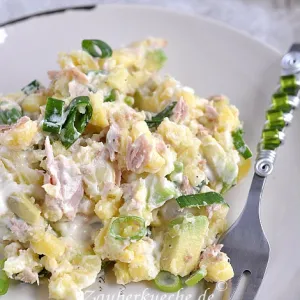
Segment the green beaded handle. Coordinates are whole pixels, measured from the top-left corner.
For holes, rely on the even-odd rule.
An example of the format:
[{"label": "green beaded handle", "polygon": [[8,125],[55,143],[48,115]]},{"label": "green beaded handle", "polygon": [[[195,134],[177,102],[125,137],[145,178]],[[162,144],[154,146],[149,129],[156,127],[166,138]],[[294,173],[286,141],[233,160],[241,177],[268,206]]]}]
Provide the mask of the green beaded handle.
[{"label": "green beaded handle", "polygon": [[262,149],[269,150],[274,150],[280,146],[284,139],[284,132],[285,127],[291,123],[293,116],[292,111],[298,104],[296,100],[300,87],[300,81],[297,81],[296,75],[288,75],[286,76],[281,76],[280,81],[280,87],[278,91],[273,95],[272,100],[272,105],[270,109],[266,112],[266,119],[267,119],[262,135]]},{"label": "green beaded handle", "polygon": [[258,154],[255,167],[255,170],[257,174],[264,177],[268,175],[272,172],[276,156],[276,149],[283,143],[285,136],[284,130],[291,122],[293,118],[293,111],[299,105],[300,77],[300,44],[294,44],[289,51],[283,58],[281,64],[282,68],[279,87],[272,97],[272,104],[270,108],[266,113],[266,122],[262,134],[261,142],[259,145]]}]

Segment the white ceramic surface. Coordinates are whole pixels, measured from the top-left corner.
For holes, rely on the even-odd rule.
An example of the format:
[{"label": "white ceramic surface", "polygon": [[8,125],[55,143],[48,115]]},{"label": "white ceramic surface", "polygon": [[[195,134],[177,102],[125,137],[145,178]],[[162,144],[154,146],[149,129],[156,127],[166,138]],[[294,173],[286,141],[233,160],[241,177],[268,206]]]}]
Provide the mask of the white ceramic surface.
[{"label": "white ceramic surface", "polygon": [[[246,140],[254,151],[260,135],[266,109],[270,102],[270,97],[278,80],[280,55],[270,48],[261,44],[242,34],[213,21],[172,13],[152,8],[133,6],[100,6],[93,11],[75,11],[40,17],[6,27],[7,36],[5,43],[0,44],[0,92],[8,92],[18,90],[32,80],[37,79],[47,83],[46,70],[57,68],[55,61],[57,52],[79,48],[82,38],[101,38],[115,47],[150,35],[165,37],[169,42],[167,53],[169,59],[165,71],[170,73],[187,85],[195,88],[198,94],[204,96],[221,93],[228,95],[238,107],[245,125]],[[256,300],[283,300],[288,293],[289,299],[297,299],[300,294],[300,261],[297,257],[297,250],[300,246],[300,241],[297,237],[300,221],[299,215],[300,207],[299,195],[300,161],[298,157],[300,150],[299,132],[300,128],[300,116],[297,112],[292,126],[288,131],[287,142],[279,151],[274,173],[268,179],[263,197],[261,215],[263,225],[270,242],[272,251],[268,271]],[[122,295],[117,296],[122,287],[104,284],[100,293],[98,283],[88,289],[85,299],[136,300],[145,299],[149,300],[170,299],[176,300],[199,299],[204,300],[200,288],[185,290],[173,297],[152,297],[156,291],[149,286],[142,284],[129,285]],[[227,198],[231,206],[230,221],[234,220],[242,209],[247,195],[252,173],[248,178],[228,193]],[[2,299],[26,300],[47,299],[46,289],[36,289],[24,284],[17,284]]]}]

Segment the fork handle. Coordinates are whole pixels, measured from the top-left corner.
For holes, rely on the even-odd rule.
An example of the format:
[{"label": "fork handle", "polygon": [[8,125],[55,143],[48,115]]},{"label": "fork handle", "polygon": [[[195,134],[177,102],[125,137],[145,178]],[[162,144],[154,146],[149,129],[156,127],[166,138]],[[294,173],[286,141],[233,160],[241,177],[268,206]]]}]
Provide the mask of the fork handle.
[{"label": "fork handle", "polygon": [[291,124],[294,110],[298,107],[300,101],[299,97],[300,91],[300,44],[293,44],[289,51],[283,57],[281,63],[281,71],[280,84],[275,93],[273,94],[271,107],[266,113],[266,120],[262,135],[261,141],[258,146],[258,154],[256,159],[255,168],[256,174],[262,177],[267,177],[273,170],[276,157],[276,149],[283,144],[285,138],[285,134],[284,132],[286,127]]}]

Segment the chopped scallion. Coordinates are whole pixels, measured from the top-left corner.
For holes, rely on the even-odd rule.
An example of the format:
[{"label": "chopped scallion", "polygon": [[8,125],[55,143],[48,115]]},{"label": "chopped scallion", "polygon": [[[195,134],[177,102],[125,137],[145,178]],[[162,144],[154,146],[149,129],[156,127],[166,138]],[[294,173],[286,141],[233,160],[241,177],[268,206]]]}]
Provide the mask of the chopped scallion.
[{"label": "chopped scallion", "polygon": [[45,119],[43,125],[43,130],[47,132],[54,133],[60,133],[63,124],[64,105],[64,101],[57,99],[49,97],[47,101],[45,113]]},{"label": "chopped scallion", "polygon": [[154,116],[153,116],[151,120],[146,120],[146,124],[147,123],[149,128],[157,128],[163,120],[164,118],[169,117],[171,116],[174,108],[176,106],[177,102],[174,102],[169,105],[163,110]]},{"label": "chopped scallion", "polygon": [[14,107],[14,108],[9,109],[5,110],[1,110],[1,107],[0,110],[0,124],[3,125],[10,125],[16,123],[22,116],[22,111]]},{"label": "chopped scallion", "polygon": [[61,141],[64,146],[68,148],[80,137],[92,116],[93,111],[92,107],[90,103],[89,97],[85,96],[80,96],[73,99],[66,111],[66,120],[62,126],[61,135]]},{"label": "chopped scallion", "polygon": [[[82,41],[82,49],[90,54],[91,56],[96,57],[104,58],[111,57],[112,55],[112,49],[108,44],[101,40],[91,39],[86,39]],[[101,52],[100,54],[97,50],[97,48],[99,48]]]},{"label": "chopped scallion", "polygon": [[116,96],[116,90],[114,89],[112,89],[109,95],[104,98],[104,102],[114,102],[116,99],[117,94]]},{"label": "chopped scallion", "polygon": [[244,159],[248,159],[248,158],[252,157],[252,153],[248,147],[245,143],[243,139],[243,133],[242,129],[239,129],[232,133],[233,143],[236,149]]},{"label": "chopped scallion", "polygon": [[209,192],[205,193],[187,195],[183,195],[177,198],[176,200],[180,208],[189,207],[208,206],[208,205],[217,204],[226,204],[225,200],[224,199],[221,194],[214,192]]},{"label": "chopped scallion", "polygon": [[161,271],[154,280],[154,282],[157,288],[162,291],[168,293],[174,293],[178,291],[182,288],[182,285],[181,280],[179,276],[176,276],[166,271]]},{"label": "chopped scallion", "polygon": [[205,268],[201,268],[192,273],[185,282],[186,285],[189,286],[193,286],[195,285],[204,278],[207,274],[207,272]]},{"label": "chopped scallion", "polygon": [[110,235],[116,239],[119,240],[139,240],[145,236],[147,232],[144,219],[141,218],[136,216],[122,216],[117,218],[112,222],[112,223],[110,227]]},{"label": "chopped scallion", "polygon": [[34,80],[27,85],[21,89],[26,95],[29,95],[35,93],[39,90],[43,88],[44,88],[42,84],[38,81],[36,80]]}]

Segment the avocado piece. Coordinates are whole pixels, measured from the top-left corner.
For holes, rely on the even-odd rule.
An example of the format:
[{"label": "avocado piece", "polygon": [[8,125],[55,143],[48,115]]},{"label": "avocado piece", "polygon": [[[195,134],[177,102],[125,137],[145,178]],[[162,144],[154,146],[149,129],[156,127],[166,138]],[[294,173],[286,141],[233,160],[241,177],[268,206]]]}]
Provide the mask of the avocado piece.
[{"label": "avocado piece", "polygon": [[33,225],[39,222],[40,218],[41,211],[39,210],[35,204],[30,201],[29,197],[23,194],[14,194],[8,198],[8,206],[12,212],[29,224]]},{"label": "avocado piece", "polygon": [[167,60],[167,56],[166,55],[162,49],[155,49],[157,50],[149,51],[147,52],[146,57],[145,69],[149,70],[150,71],[156,71],[162,68],[164,64]]},{"label": "avocado piece", "polygon": [[238,175],[238,164],[234,160],[233,156],[229,153],[226,153],[222,147],[213,137],[209,136],[205,136],[202,140],[201,148],[203,152],[205,158],[210,166],[212,167],[217,178],[223,182],[223,184],[232,185],[235,183]]},{"label": "avocado piece", "polygon": [[168,178],[162,177],[162,178],[152,174],[145,178],[148,193],[147,198],[148,207],[152,210],[161,206],[167,201],[171,199],[175,198],[179,196],[179,193],[175,184],[167,179]]},{"label": "avocado piece", "polygon": [[160,261],[161,265],[161,269],[169,272],[175,275],[185,276],[191,273],[197,266],[199,262],[201,252],[205,246],[205,240],[208,233],[209,222],[207,216],[195,216],[189,214],[179,217],[170,222],[170,223],[164,237],[164,243]]}]

